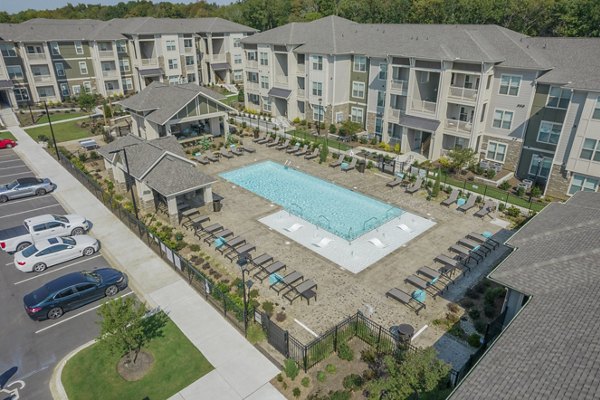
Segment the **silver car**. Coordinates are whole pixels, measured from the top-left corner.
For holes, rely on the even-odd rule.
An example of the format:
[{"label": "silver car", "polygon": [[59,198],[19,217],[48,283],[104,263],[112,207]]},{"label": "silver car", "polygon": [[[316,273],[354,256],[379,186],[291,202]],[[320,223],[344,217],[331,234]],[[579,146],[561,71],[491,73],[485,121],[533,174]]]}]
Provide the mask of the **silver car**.
[{"label": "silver car", "polygon": [[31,196],[41,196],[56,189],[56,185],[51,182],[48,178],[41,179],[30,177],[25,178],[19,178],[8,184],[0,186],[0,203],[3,203],[13,199]]},{"label": "silver car", "polygon": [[70,237],[55,237],[39,241],[14,255],[14,263],[16,268],[23,272],[42,272],[48,267],[67,261],[84,256],[90,256],[99,250],[99,242],[93,237],[86,235],[78,235]]}]

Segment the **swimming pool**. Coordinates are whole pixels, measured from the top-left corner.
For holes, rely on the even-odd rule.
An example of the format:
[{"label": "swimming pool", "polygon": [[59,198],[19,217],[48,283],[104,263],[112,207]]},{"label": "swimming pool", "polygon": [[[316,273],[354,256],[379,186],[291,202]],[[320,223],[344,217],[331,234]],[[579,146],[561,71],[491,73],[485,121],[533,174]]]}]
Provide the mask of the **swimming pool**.
[{"label": "swimming pool", "polygon": [[271,161],[265,161],[219,175],[225,179],[281,206],[287,211],[338,236],[348,240],[353,240],[362,235],[403,214],[404,210],[320,179],[299,171]]}]

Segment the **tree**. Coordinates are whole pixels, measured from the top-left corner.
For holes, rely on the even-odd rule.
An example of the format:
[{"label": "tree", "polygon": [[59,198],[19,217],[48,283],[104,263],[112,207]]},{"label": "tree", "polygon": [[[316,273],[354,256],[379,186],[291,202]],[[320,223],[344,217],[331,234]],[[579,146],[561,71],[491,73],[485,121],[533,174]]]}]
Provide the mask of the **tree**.
[{"label": "tree", "polygon": [[78,99],[78,104],[81,109],[87,112],[91,112],[96,105],[96,96],[90,93],[84,92],[85,93],[81,93]]},{"label": "tree", "polygon": [[328,156],[329,151],[327,142],[326,141],[322,143],[319,158],[319,162],[322,163],[326,161]]},{"label": "tree", "polygon": [[448,152],[448,157],[451,161],[451,165],[455,170],[460,171],[465,168],[469,166],[475,162],[475,156],[476,152],[470,148],[455,148]]},{"label": "tree", "polygon": [[431,347],[424,349],[419,349],[404,352],[402,356],[398,357],[390,355],[384,356],[383,361],[384,374],[371,382],[367,385],[367,390],[370,394],[370,399],[379,399],[382,392],[386,392],[386,398],[395,399],[405,399],[411,396],[416,399],[419,399],[421,395],[430,392],[435,391],[447,377],[450,371],[450,366],[437,358],[436,351]]},{"label": "tree", "polygon": [[163,312],[156,314],[148,318],[144,318],[147,310],[145,305],[137,301],[131,297],[125,297],[112,300],[103,304],[97,313],[102,317],[99,341],[112,353],[127,357],[127,363],[135,363],[140,350],[153,338],[162,335],[162,328],[166,322],[166,317]]},{"label": "tree", "polygon": [[435,198],[439,195],[441,184],[441,171],[439,168],[438,170],[434,184],[432,190],[431,195],[434,199]]},{"label": "tree", "polygon": [[105,101],[104,101],[103,105],[103,109],[104,117],[107,118],[111,118],[112,116],[112,110],[109,104]]}]

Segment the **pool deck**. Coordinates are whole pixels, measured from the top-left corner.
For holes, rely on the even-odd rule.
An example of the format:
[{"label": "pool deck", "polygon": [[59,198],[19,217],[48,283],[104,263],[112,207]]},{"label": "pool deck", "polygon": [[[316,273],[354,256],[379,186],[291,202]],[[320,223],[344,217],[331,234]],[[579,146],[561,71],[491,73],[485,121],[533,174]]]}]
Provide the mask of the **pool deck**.
[{"label": "pool deck", "polygon": [[[305,235],[312,240],[314,233],[305,226],[295,232],[287,232],[282,229],[291,226],[296,222],[283,219],[290,216],[278,206],[261,197],[220,178],[213,186],[213,191],[224,197],[222,212],[217,213],[209,212],[212,221],[217,222],[243,236],[257,248],[253,255],[267,253],[287,264],[287,273],[296,270],[318,284],[318,300],[309,304],[299,298],[291,304],[269,288],[267,281],[260,283],[256,279],[252,288],[259,290],[262,302],[267,299],[276,304],[275,312],[285,311],[287,318],[278,324],[305,343],[314,338],[311,332],[322,333],[347,316],[360,310],[385,327],[408,322],[418,330],[425,326],[429,326],[415,341],[416,346],[434,345],[446,332],[431,324],[434,319],[443,318],[447,312],[447,305],[462,298],[467,287],[476,282],[491,269],[494,257],[489,257],[464,278],[462,278],[440,297],[426,299],[427,308],[416,315],[413,311],[397,302],[385,297],[386,291],[395,286],[410,293],[415,289],[404,280],[424,265],[434,267],[433,259],[440,253],[450,254],[447,248],[470,232],[498,232],[502,228],[487,217],[483,220],[473,216],[475,208],[466,214],[457,210],[455,205],[448,208],[438,203],[446,197],[442,196],[436,201],[427,201],[425,190],[410,196],[400,187],[391,189],[385,185],[392,177],[373,169],[362,174],[355,170],[347,172],[328,167],[328,163],[319,164],[318,159],[307,160],[256,144],[246,137],[244,142],[257,152],[199,167],[204,172],[213,176],[263,160],[271,160],[284,164],[288,159],[292,167],[333,183],[352,189],[397,206],[428,221],[436,221],[433,226],[403,246],[398,246],[367,268],[357,273],[341,268],[324,254],[312,250],[292,239],[296,235]],[[209,253],[233,276],[240,276],[239,268],[209,248]],[[276,219],[281,215],[285,216],[275,230],[262,223],[265,219]],[[365,251],[375,253],[378,249],[371,245]],[[501,231],[502,239],[508,235],[507,231]],[[379,239],[383,242],[391,237],[387,235]],[[506,250],[502,247],[498,252]]]}]

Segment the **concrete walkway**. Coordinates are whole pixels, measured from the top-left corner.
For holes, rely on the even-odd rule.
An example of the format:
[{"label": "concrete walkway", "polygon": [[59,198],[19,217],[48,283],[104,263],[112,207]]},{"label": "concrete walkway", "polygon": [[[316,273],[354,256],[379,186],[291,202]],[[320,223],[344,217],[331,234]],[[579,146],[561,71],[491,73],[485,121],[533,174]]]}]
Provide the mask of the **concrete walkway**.
[{"label": "concrete walkway", "polygon": [[15,150],[38,176],[48,177],[58,186],[55,195],[68,212],[84,215],[94,224],[91,233],[102,242],[102,253],[115,266],[126,272],[130,279],[130,284],[136,293],[153,307],[160,306],[203,354],[215,369],[171,398],[178,400],[206,399],[225,400],[233,399],[272,400],[285,398],[268,382],[280,371],[257,350],[211,306],[175,272],[125,226],[53,158],[20,127],[10,127],[10,131],[20,143]]}]

